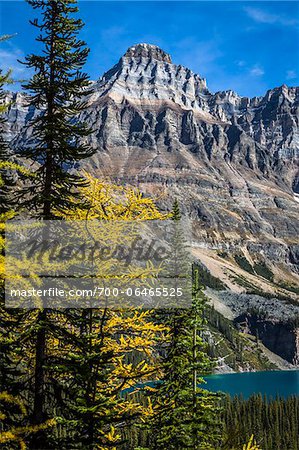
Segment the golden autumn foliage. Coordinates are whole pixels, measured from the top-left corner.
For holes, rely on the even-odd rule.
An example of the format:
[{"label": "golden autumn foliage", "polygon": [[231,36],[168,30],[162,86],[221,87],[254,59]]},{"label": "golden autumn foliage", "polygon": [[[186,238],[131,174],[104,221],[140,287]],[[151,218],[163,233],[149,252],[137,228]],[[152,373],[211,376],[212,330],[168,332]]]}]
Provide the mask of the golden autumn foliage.
[{"label": "golden autumn foliage", "polygon": [[[113,423],[123,422],[123,417],[142,417],[145,406],[129,397],[123,398],[119,396],[121,392],[136,385],[158,377],[160,368],[156,349],[157,343],[166,339],[167,331],[166,327],[153,321],[151,311],[137,308],[115,309],[105,309],[95,308],[78,313],[78,320],[87,325],[84,330],[62,310],[47,311],[47,324],[46,351],[48,360],[61,361],[64,368],[56,371],[56,366],[52,366],[52,376],[60,386],[67,388],[69,383],[77,384],[76,371],[69,373],[66,361],[72,360],[75,365],[82,359],[91,357],[95,360],[103,358],[104,362],[94,363],[89,369],[92,380],[90,391],[85,393],[81,401],[101,406],[94,407],[92,414],[99,439],[93,447],[102,450],[116,448],[121,438],[119,431],[109,423],[104,426],[96,423],[103,424],[108,416],[113,418]],[[105,235],[101,235],[101,230],[93,229],[93,223],[107,221],[111,223],[109,239],[122,240],[122,229],[117,227],[119,222],[162,220],[169,218],[168,214],[161,213],[151,198],[144,197],[138,189],[118,185],[96,179],[85,173],[86,185],[78,188],[80,197],[73,199],[71,203],[77,202],[77,208],[55,213],[58,219],[67,221],[75,236],[85,237],[85,225],[88,221],[88,233],[94,232],[96,237],[105,241]],[[36,363],[35,356],[34,335],[29,332],[38,326],[38,310],[28,310],[23,320],[16,324],[20,337],[22,334],[22,361],[24,385],[28,386],[34,372]],[[149,263],[141,269],[129,264],[127,268],[127,277],[139,284],[144,278],[154,274],[157,269]],[[58,269],[60,263],[50,262],[46,251],[42,260],[30,261],[30,276],[39,282],[38,270],[41,265],[44,271]],[[98,273],[109,272],[111,261],[103,262],[94,268]],[[15,265],[16,275],[24,262],[16,260]],[[16,282],[27,283],[26,279],[16,278]],[[134,236],[127,235],[124,239],[130,240]],[[71,265],[75,261],[67,261],[65,265]],[[8,440],[10,435],[6,434],[2,439]],[[29,425],[28,431],[33,432],[33,428]],[[20,437],[22,429],[16,431]],[[77,225],[79,220],[82,224],[82,228]],[[107,403],[101,402],[106,397]],[[85,407],[83,402],[79,409]]]},{"label": "golden autumn foliage", "polygon": [[243,450],[262,450],[257,444],[255,440],[254,441],[254,437],[255,436],[251,435],[249,442],[243,446]]},{"label": "golden autumn foliage", "polygon": [[7,213],[0,214],[0,289],[4,288],[3,287],[5,276],[5,265],[4,250],[5,240],[4,236],[5,228],[5,222],[8,220],[13,218],[15,213],[11,211]]},{"label": "golden autumn foliage", "polygon": [[[147,408],[142,404],[133,400],[128,396],[121,401],[117,401],[117,397],[120,392],[135,385],[157,377],[159,370],[159,359],[156,353],[157,342],[166,340],[167,328],[160,324],[155,324],[151,319],[151,311],[138,309],[117,310],[109,309],[105,311],[105,323],[103,327],[97,318],[101,311],[94,310],[91,328],[87,331],[92,338],[92,345],[95,349],[101,340],[103,354],[112,354],[110,362],[111,366],[105,383],[98,381],[95,399],[107,394],[111,396],[110,413],[120,420],[131,415],[143,415]],[[117,226],[118,221],[134,221],[165,220],[170,216],[160,212],[152,199],[144,197],[138,189],[121,186],[97,179],[85,172],[86,186],[79,188],[80,200],[76,209],[66,210],[57,214],[61,217],[68,220],[92,220],[111,221],[114,231],[115,240],[121,239]],[[111,426],[106,430],[99,430],[101,437],[100,442],[94,447],[100,450],[115,449],[122,436]],[[154,268],[149,265],[142,272],[133,266],[128,268],[127,273],[130,278],[139,280],[153,273]],[[127,357],[134,354],[139,356],[135,359]],[[80,207],[83,201],[87,208]],[[99,417],[104,411],[98,411]],[[99,272],[103,272],[103,267],[100,267]]]},{"label": "golden autumn foliage", "polygon": [[[85,186],[79,187],[80,199],[72,198],[72,204],[77,204],[76,208],[69,210],[66,209],[61,212],[55,212],[58,217],[74,220],[86,220],[95,219],[113,221],[118,221],[123,220],[128,221],[139,220],[143,221],[152,220],[164,220],[172,216],[171,215],[161,213],[152,198],[145,197],[139,189],[129,186],[123,186],[112,183],[108,181],[98,179],[84,171],[83,175],[86,182]],[[82,205],[88,206],[83,208]]]},{"label": "golden autumn foliage", "polygon": [[107,444],[104,446],[101,445],[97,447],[98,449],[99,450],[106,450],[108,445],[109,450],[117,450],[117,447],[113,445],[116,444],[118,444],[121,438],[121,434],[118,433],[113,425],[111,425],[110,430],[107,432],[102,432],[103,437]]},{"label": "golden autumn foliage", "polygon": [[18,164],[11,161],[0,161],[0,189],[3,185],[4,187],[4,182],[3,177],[1,174],[1,170],[14,171],[18,172],[18,173],[27,177],[33,177],[34,175],[29,170],[22,166]]},{"label": "golden autumn foliage", "polygon": [[[105,339],[104,347],[106,352],[113,351],[113,356],[112,360],[113,368],[108,378],[109,390],[115,392],[134,386],[138,381],[143,382],[157,376],[158,366],[157,356],[154,351],[158,337],[163,341],[163,335],[166,331],[165,327],[155,324],[150,320],[151,312],[138,310],[126,311],[115,311],[109,310],[105,334],[109,337]],[[164,220],[170,216],[160,212],[151,198],[144,197],[140,191],[134,188],[114,185],[104,181],[98,180],[85,173],[87,185],[79,191],[88,206],[87,210],[79,209],[75,211],[65,212],[66,217],[78,220],[95,219],[114,221],[131,221]],[[120,417],[137,412],[142,416],[144,412],[144,406],[128,397],[116,406]],[[99,450],[106,450],[121,438],[113,426],[105,436],[108,446],[100,445]],[[142,357],[135,362],[126,362],[126,356],[133,352],[138,353]],[[131,274],[134,279],[134,269]],[[150,266],[149,272],[153,270]]]},{"label": "golden autumn foliage", "polygon": [[[56,422],[54,419],[47,420],[43,424],[37,425],[20,426],[12,427],[7,430],[2,425],[6,418],[7,418],[7,414],[1,406],[0,407],[0,423],[1,427],[0,436],[0,447],[9,445],[12,449],[13,444],[17,444],[20,450],[26,450],[27,446],[25,440],[28,436],[42,430],[55,426]],[[17,408],[20,416],[20,420],[27,416],[27,410],[23,402],[19,398],[15,397],[4,391],[5,392],[0,392],[0,405],[7,405],[12,405]]]}]

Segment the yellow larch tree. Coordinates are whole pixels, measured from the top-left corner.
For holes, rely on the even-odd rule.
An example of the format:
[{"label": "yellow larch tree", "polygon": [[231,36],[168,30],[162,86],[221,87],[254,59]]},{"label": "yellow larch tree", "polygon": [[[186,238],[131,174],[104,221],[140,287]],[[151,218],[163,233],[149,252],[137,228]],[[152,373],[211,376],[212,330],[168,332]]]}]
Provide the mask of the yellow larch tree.
[{"label": "yellow larch tree", "polygon": [[[144,409],[143,404],[122,394],[139,384],[157,378],[160,369],[157,348],[159,343],[166,339],[167,331],[166,327],[153,321],[151,311],[138,308],[82,308],[82,299],[78,298],[76,307],[68,309],[47,309],[47,334],[44,366],[48,407],[45,422],[55,414],[58,426],[54,430],[41,429],[43,433],[51,433],[47,440],[58,446],[75,444],[80,441],[85,449],[105,449],[118,448],[122,440],[122,428],[133,420],[142,415]],[[105,240],[106,227],[97,229],[96,224],[109,223],[109,239],[117,241],[122,238],[129,241],[135,236],[123,235],[120,223],[142,222],[167,219],[170,215],[161,213],[153,200],[144,196],[137,188],[120,186],[107,181],[97,179],[84,172],[86,184],[79,188],[78,197],[74,196],[70,203],[78,206],[55,213],[60,223],[67,223],[68,231],[79,239],[88,239],[90,232],[97,238]],[[18,332],[22,337],[19,343],[22,356],[22,379],[30,400],[35,363],[35,340],[38,314],[38,310],[34,309],[25,313],[18,325]],[[60,262],[49,261],[49,254],[44,252],[43,259],[15,261],[14,265],[17,278],[18,270],[27,266],[34,281],[42,283],[38,275],[40,266],[52,273],[57,272]],[[123,268],[127,278],[138,286],[144,277],[155,275],[159,269],[147,264],[141,269],[124,262]],[[105,270],[108,275],[114,262],[112,259],[95,267],[97,274]],[[20,277],[15,279],[19,287],[27,288],[28,279]],[[76,264],[75,260],[70,259],[63,264],[66,271]],[[64,288],[69,287],[67,280]]]}]

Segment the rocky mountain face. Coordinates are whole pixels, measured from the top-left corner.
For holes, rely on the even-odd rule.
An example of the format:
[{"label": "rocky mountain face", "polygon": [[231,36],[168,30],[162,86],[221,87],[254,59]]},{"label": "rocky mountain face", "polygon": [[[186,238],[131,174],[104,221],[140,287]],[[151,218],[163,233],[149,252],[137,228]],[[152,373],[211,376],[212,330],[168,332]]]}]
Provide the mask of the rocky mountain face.
[{"label": "rocky mountain face", "polygon": [[239,328],[248,334],[252,334],[258,338],[268,349],[274,352],[290,363],[298,366],[299,346],[299,330],[294,327],[292,323],[282,323],[278,320],[273,320],[258,317],[256,314],[248,314],[248,313],[238,317],[235,322],[239,325]]},{"label": "rocky mountain face", "polygon": [[[88,106],[79,119],[89,122],[94,131],[88,142],[96,151],[93,157],[83,163],[84,168],[97,176],[107,176],[139,186],[143,191],[157,196],[162,208],[169,209],[175,196],[179,201],[182,211],[192,219],[195,257],[201,260],[216,277],[222,278],[228,287],[236,292],[257,290],[294,299],[298,297],[299,261],[299,88],[283,86],[269,90],[263,97],[246,98],[231,91],[211,93],[204,79],[187,68],[172,63],[171,57],[158,47],[147,44],[138,44],[128,49],[116,65],[92,85],[94,91],[86,97]],[[27,106],[24,93],[8,94],[11,104],[8,114],[7,132],[15,151],[25,145],[30,145],[31,136],[30,123],[38,112]],[[263,263],[272,273],[271,279],[261,271],[256,271]]]}]

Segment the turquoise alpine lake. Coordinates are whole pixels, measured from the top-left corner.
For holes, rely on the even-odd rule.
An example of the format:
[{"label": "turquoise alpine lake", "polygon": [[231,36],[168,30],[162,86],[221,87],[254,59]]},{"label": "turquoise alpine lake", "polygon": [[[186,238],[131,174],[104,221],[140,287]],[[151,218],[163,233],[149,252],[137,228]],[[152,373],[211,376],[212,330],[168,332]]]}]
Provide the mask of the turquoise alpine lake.
[{"label": "turquoise alpine lake", "polygon": [[286,398],[293,395],[299,395],[299,370],[290,370],[288,371],[274,371],[252,372],[217,374],[206,376],[204,378],[207,383],[204,388],[213,391],[221,391],[230,394],[231,396],[240,395],[246,398],[254,394],[260,394],[265,395],[269,398],[278,396]]}]

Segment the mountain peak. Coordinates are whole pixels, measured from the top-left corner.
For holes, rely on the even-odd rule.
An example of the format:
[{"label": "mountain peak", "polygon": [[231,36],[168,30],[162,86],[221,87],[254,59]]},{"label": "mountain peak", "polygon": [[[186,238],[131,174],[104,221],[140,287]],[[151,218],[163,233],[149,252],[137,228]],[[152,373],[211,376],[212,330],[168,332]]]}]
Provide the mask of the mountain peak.
[{"label": "mountain peak", "polygon": [[147,58],[165,62],[170,63],[172,63],[170,55],[166,53],[166,52],[157,46],[155,45],[144,43],[140,43],[129,47],[124,56],[126,58]]}]

